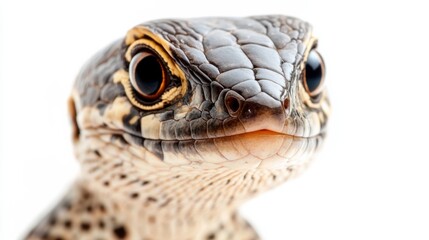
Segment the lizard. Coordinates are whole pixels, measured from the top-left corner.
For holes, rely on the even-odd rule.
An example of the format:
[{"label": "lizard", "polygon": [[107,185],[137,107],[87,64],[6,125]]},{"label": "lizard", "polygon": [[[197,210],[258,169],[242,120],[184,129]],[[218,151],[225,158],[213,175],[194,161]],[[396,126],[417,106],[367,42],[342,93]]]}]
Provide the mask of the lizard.
[{"label": "lizard", "polygon": [[317,48],[317,38],[313,36],[311,24],[297,18],[279,15],[247,17],[213,17],[189,19],[165,19],[151,21],[135,26],[122,37],[99,52],[86,63],[76,78],[69,102],[69,109],[73,132],[74,153],[81,167],[81,173],[64,198],[25,236],[26,240],[106,239],[154,240],[158,239],[245,240],[260,239],[251,225],[238,214],[238,206],[251,197],[275,187],[301,172],[308,164],[322,144],[325,137],[327,123],[331,108],[327,92],[324,86],[325,64]]}]

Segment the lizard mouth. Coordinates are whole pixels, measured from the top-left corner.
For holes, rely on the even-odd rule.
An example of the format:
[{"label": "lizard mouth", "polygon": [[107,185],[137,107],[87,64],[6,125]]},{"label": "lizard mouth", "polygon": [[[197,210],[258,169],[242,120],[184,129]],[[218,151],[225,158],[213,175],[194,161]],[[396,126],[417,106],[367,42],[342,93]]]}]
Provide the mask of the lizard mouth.
[{"label": "lizard mouth", "polygon": [[146,138],[132,132],[124,130],[108,128],[105,127],[100,129],[88,128],[80,130],[84,135],[89,137],[93,136],[106,135],[110,135],[115,136],[122,135],[125,137],[133,139],[138,142],[147,141],[172,142],[202,141],[215,140],[224,140],[226,141],[238,138],[246,139],[263,138],[278,137],[289,138],[298,140],[302,140],[318,138],[324,138],[325,134],[323,130],[317,134],[309,136],[296,135],[264,129],[241,133],[234,134],[230,135],[224,135],[217,137],[191,138],[174,139],[154,138]]},{"label": "lizard mouth", "polygon": [[319,149],[324,138],[324,132],[311,137],[304,137],[289,135],[284,133],[267,130],[260,130],[228,136],[212,138],[196,139],[173,140],[148,139],[120,130],[105,129],[91,130],[81,131],[86,136],[90,137],[111,136],[110,142],[120,138],[122,141],[137,147],[143,148],[162,161],[173,165],[200,166],[202,165],[212,167],[224,166],[229,168],[252,169],[258,168],[265,169],[273,169],[284,168],[301,161],[306,161]]}]

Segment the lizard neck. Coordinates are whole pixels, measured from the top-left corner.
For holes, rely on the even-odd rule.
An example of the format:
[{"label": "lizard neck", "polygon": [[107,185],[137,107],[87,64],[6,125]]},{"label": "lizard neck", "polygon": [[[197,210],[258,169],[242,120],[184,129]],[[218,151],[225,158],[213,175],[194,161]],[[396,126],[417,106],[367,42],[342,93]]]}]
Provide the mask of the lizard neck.
[{"label": "lizard neck", "polygon": [[[209,239],[214,235],[242,234],[252,236],[253,231],[246,222],[236,215],[237,207],[248,198],[265,188],[265,184],[272,186],[274,182],[282,183],[282,179],[271,172],[230,170],[221,172],[217,171],[197,172],[190,171],[185,174],[173,174],[165,172],[148,173],[143,177],[139,174],[134,174],[122,168],[118,176],[112,176],[110,180],[93,178],[88,175],[82,177],[82,184],[99,199],[104,202],[106,206],[110,206],[110,210],[119,222],[125,222],[129,232],[144,239]],[[212,239],[223,239],[218,237]]]},{"label": "lizard neck", "polygon": [[[211,239],[212,234],[226,236],[213,239],[228,239],[228,235],[239,234],[239,238],[233,239],[253,239],[241,236],[253,236],[254,232],[247,223],[235,214],[239,205],[244,201],[254,195],[285,180],[287,170],[282,170],[282,175],[278,172],[257,170],[230,170],[184,171],[176,172],[172,170],[168,171],[147,172],[143,174],[131,168],[106,164],[100,165],[96,172],[105,177],[100,177],[96,174],[83,174],[80,186],[84,186],[109,208],[108,212],[113,216],[116,222],[123,222],[131,236],[136,236],[140,239]],[[104,169],[112,174],[103,173],[103,169]]]},{"label": "lizard neck", "polygon": [[[217,229],[228,226],[247,228],[243,221],[233,217],[239,205],[252,196],[280,184],[290,177],[295,171],[291,168],[276,170],[259,169],[255,167],[251,169],[242,169],[242,166],[232,167],[223,167],[218,164],[211,168],[204,169],[187,164],[183,166],[170,166],[156,158],[150,158],[147,152],[138,154],[147,158],[143,159],[135,159],[131,153],[120,148],[116,148],[112,145],[101,149],[95,144],[86,144],[78,156],[82,167],[81,184],[109,207],[116,221],[124,222],[131,232],[146,239],[200,239],[191,236],[199,236],[203,239]],[[99,149],[91,149],[87,146],[93,146]]]}]

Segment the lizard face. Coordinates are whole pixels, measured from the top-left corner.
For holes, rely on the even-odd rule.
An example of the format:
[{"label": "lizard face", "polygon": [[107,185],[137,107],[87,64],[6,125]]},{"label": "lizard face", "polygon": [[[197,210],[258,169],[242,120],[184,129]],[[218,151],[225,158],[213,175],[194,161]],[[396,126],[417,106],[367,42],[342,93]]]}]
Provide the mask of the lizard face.
[{"label": "lizard face", "polygon": [[[72,94],[71,110],[75,128],[74,136],[77,156],[80,161],[89,163],[120,164],[133,171],[147,172],[174,169],[180,171],[195,170],[200,171],[226,169],[259,170],[294,169],[306,164],[312,155],[321,144],[330,108],[328,97],[323,87],[324,62],[316,50],[316,41],[308,24],[297,19],[281,16],[261,16],[248,18],[210,18],[186,20],[165,20],[149,22],[131,29],[124,38],[114,43],[91,59],[79,74]],[[87,171],[97,171],[88,165]]]}]

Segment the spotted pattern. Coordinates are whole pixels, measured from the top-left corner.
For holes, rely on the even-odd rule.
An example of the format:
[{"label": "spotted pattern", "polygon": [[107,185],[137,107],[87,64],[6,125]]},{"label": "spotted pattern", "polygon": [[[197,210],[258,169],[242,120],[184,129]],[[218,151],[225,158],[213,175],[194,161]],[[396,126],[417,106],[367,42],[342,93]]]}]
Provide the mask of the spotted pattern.
[{"label": "spotted pattern", "polygon": [[[129,30],[125,37],[114,42],[89,60],[78,75],[72,93],[70,105],[74,134],[75,155],[82,167],[82,174],[62,202],[30,232],[26,239],[146,239],[187,239],[246,240],[259,239],[253,228],[236,214],[238,206],[247,199],[282,183],[304,170],[322,143],[330,110],[330,103],[325,90],[318,97],[310,97],[302,84],[302,72],[307,52],[313,47],[314,40],[309,24],[298,19],[284,16],[260,16],[245,18],[215,18],[158,20],[141,24]],[[178,95],[162,103],[161,108],[143,108],[131,99],[128,68],[135,44],[143,39],[155,43],[180,69],[182,79],[176,79],[170,89],[178,89]]]},{"label": "spotted pattern", "polygon": [[38,224],[28,235],[25,239],[51,239],[55,240],[78,239],[133,239],[126,223],[126,218],[120,215],[120,206],[105,200],[93,194],[86,188],[82,182],[78,182],[71,190],[58,206],[53,209],[43,221]]}]

